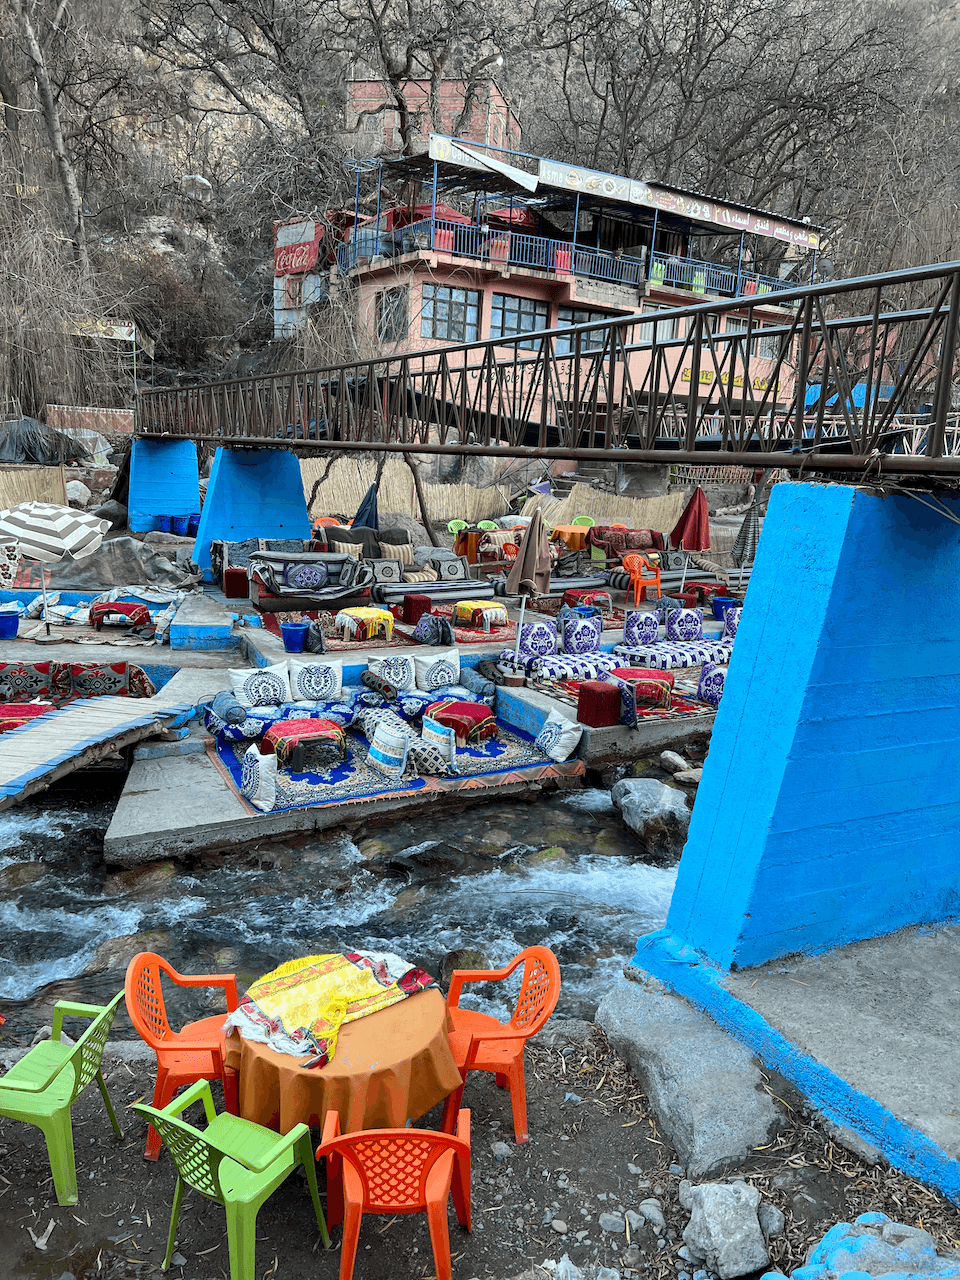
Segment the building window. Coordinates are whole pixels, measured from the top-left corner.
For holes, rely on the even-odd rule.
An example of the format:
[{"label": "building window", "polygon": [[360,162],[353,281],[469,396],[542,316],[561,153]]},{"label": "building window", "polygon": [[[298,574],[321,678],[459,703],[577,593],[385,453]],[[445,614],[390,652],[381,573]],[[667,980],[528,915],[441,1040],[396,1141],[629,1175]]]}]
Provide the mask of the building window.
[{"label": "building window", "polygon": [[[492,299],[490,338],[513,336],[545,329],[549,326],[549,306],[547,302],[530,298],[494,293]],[[527,349],[536,349],[540,344],[535,340],[528,340],[515,345]]]},{"label": "building window", "polygon": [[469,342],[478,340],[479,331],[480,292],[426,284],[422,287],[421,336],[455,342]]},{"label": "building window", "polygon": [[[779,336],[763,337],[755,337],[751,343],[751,355],[758,358],[770,360],[775,360],[779,358],[781,340]],[[754,329],[755,334],[762,329],[758,324]]]},{"label": "building window", "polygon": [[[677,338],[677,321],[675,317],[658,321],[656,325],[656,336],[658,344]],[[654,323],[641,323],[636,330],[636,342],[641,345],[652,345],[654,338]],[[654,313],[669,312],[671,308],[664,306],[646,304],[642,315],[647,316]]]},{"label": "building window", "polygon": [[[605,322],[617,318],[610,313],[560,306],[558,314],[558,327],[583,324],[591,322]],[[607,337],[607,330],[596,330],[580,335],[580,352],[598,350],[604,347]],[[556,354],[561,355],[571,353],[574,349],[572,337],[558,338],[556,345]]]},{"label": "building window", "polygon": [[376,318],[377,340],[381,344],[405,341],[408,335],[408,287],[403,286],[379,292],[376,296]]}]

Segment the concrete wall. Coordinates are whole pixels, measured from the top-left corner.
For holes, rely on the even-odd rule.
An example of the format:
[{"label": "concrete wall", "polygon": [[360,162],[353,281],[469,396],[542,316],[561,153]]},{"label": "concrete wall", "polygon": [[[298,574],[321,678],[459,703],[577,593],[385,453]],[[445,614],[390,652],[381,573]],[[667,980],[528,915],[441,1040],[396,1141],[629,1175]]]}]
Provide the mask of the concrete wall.
[{"label": "concrete wall", "polygon": [[307,538],[311,535],[298,458],[286,450],[258,449],[239,450],[219,448],[214,459],[194,549],[194,561],[208,572],[210,567],[210,542],[215,539],[241,541],[251,537],[274,538]]},{"label": "concrete wall", "polygon": [[137,532],[147,532],[159,527],[158,520],[159,515],[188,515],[200,511],[198,457],[195,442],[179,440],[151,440],[136,437],[132,443],[128,505],[130,529]]},{"label": "concrete wall", "polygon": [[[960,572],[960,538],[956,524],[906,495],[885,498],[844,486],[793,484],[776,486],[771,501],[665,932],[722,967],[755,965],[794,951],[818,953],[848,942],[960,914],[960,861],[956,854],[960,783],[955,761],[960,742],[960,632],[951,602]],[[947,505],[960,516],[960,499],[946,497]]]}]

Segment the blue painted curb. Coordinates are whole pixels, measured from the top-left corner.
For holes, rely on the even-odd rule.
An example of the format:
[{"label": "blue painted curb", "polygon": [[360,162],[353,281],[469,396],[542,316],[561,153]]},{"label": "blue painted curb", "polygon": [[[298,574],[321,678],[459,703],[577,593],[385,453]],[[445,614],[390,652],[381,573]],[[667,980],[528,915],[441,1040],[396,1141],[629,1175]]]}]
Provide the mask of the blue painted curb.
[{"label": "blue painted curb", "polygon": [[892,1166],[936,1188],[954,1204],[960,1205],[960,1164],[922,1132],[908,1125],[874,1099],[860,1091],[812,1057],[802,1052],[750,1007],[741,1002],[720,984],[719,971],[705,963],[698,953],[663,930],[640,937],[633,965],[650,973],[709,1016],[719,1026],[749,1047],[764,1064],[792,1081],[806,1098],[832,1122],[852,1129],[882,1153]]}]

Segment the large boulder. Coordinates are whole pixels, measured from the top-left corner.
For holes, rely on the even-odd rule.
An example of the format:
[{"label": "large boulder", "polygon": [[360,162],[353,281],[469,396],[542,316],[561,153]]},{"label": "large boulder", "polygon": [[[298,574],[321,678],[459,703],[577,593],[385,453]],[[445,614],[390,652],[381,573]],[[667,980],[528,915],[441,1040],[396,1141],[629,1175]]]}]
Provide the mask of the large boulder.
[{"label": "large boulder", "polygon": [[759,1190],[740,1181],[730,1184],[712,1183],[691,1187],[689,1191],[691,1218],[683,1233],[684,1242],[692,1256],[722,1280],[731,1280],[766,1267],[770,1261],[758,1219]]},{"label": "large boulder", "polygon": [[685,841],[690,818],[690,813],[685,794],[676,788],[650,778],[634,778],[620,780],[611,789],[611,798],[627,826],[637,835],[647,854],[651,859],[663,861],[679,860]]},{"label": "large boulder", "polygon": [[400,513],[379,511],[379,524],[381,528],[386,529],[400,528],[406,531],[413,546],[431,545],[431,540],[423,525],[410,516]]},{"label": "large boulder", "polygon": [[65,487],[68,502],[71,506],[82,509],[90,502],[92,495],[90,488],[79,480],[69,480]]},{"label": "large boulder", "polygon": [[128,516],[128,507],[112,499],[110,499],[104,503],[93,513],[96,517],[108,520],[112,530],[126,527]]},{"label": "large boulder", "polygon": [[692,1179],[706,1178],[732,1167],[742,1166],[752,1158],[754,1149],[768,1143],[785,1123],[785,1117],[764,1089],[759,1069],[746,1047],[718,1028],[711,1020],[641,970],[631,967],[636,982],[622,978],[604,994],[596,1016],[613,1049],[626,1061],[643,1088],[662,1129]]}]

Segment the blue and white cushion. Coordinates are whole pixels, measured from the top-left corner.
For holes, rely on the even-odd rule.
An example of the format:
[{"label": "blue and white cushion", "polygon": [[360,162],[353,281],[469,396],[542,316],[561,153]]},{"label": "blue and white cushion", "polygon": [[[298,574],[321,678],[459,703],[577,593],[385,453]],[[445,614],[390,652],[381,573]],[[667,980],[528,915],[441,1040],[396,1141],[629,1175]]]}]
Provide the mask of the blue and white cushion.
[{"label": "blue and white cushion", "polygon": [[256,707],[281,704],[292,700],[290,688],[287,661],[275,665],[258,668],[236,670],[232,669],[228,672],[235,697],[245,707]]},{"label": "blue and white cushion", "polygon": [[524,623],[520,629],[519,655],[529,662],[537,658],[555,655],[558,651],[558,640],[556,624],[553,622],[539,621],[534,623]]},{"label": "blue and white cushion", "polygon": [[435,691],[446,686],[458,684],[460,673],[459,651],[455,648],[437,653],[423,654],[414,654],[417,689],[427,691]]},{"label": "blue and white cushion", "polygon": [[443,725],[429,716],[424,716],[422,723],[422,738],[424,742],[433,746],[440,752],[448,763],[451,773],[457,773],[456,760],[456,737],[455,730],[451,727]]},{"label": "blue and white cushion", "polygon": [[413,658],[404,656],[387,656],[378,658],[372,657],[368,658],[367,667],[370,672],[379,676],[399,691],[408,691],[416,688],[416,670]]},{"label": "blue and white cushion", "polygon": [[573,655],[592,654],[599,651],[602,632],[602,619],[599,614],[589,617],[572,613],[561,620],[560,629],[564,653]]},{"label": "blue and white cushion", "polygon": [[583,733],[583,725],[567,718],[556,711],[551,711],[535,740],[535,746],[547,756],[558,762],[566,761],[576,748]]},{"label": "blue and white cushion", "polygon": [[644,648],[628,648],[623,645],[615,646],[613,653],[617,658],[616,665],[631,666],[643,666],[665,670],[700,666],[708,662],[728,662],[732,646],[730,641],[713,642],[709,640],[690,642],[663,642]]},{"label": "blue and white cushion", "polygon": [[277,758],[275,753],[262,755],[256,745],[251,745],[243,756],[240,789],[242,795],[254,806],[264,812],[272,811],[276,802],[277,774]]},{"label": "blue and white cushion", "polygon": [[624,627],[623,644],[628,647],[635,647],[657,643],[659,636],[659,618],[655,611],[630,610],[626,615]]},{"label": "blue and white cushion", "polygon": [[331,661],[323,663],[302,661],[291,657],[288,662],[290,684],[293,702],[323,700],[334,701],[339,698],[342,686],[342,661]]},{"label": "blue and white cushion", "polygon": [[409,729],[401,723],[399,729],[387,723],[378,723],[366,757],[370,765],[388,777],[400,778],[406,768],[410,733]]},{"label": "blue and white cushion", "polygon": [[714,663],[708,663],[703,666],[698,686],[697,698],[714,706],[718,706],[722,695],[728,666]]},{"label": "blue and white cushion", "polygon": [[671,642],[688,642],[699,641],[703,639],[703,616],[700,609],[691,608],[674,610],[667,615],[666,626],[666,641]]},{"label": "blue and white cushion", "polygon": [[736,637],[742,610],[738,607],[727,609],[724,619],[724,625],[722,633],[722,639],[731,641]]},{"label": "blue and white cushion", "polygon": [[585,679],[586,680],[601,679],[621,663],[612,654],[600,653],[583,655],[559,655],[555,657],[538,659],[532,663],[529,672],[531,678],[549,680]]},{"label": "blue and white cushion", "polygon": [[431,742],[425,740],[420,736],[413,735],[409,740],[408,758],[415,772],[420,775],[449,776],[455,773],[447,752]]}]

